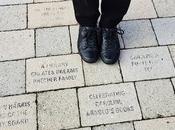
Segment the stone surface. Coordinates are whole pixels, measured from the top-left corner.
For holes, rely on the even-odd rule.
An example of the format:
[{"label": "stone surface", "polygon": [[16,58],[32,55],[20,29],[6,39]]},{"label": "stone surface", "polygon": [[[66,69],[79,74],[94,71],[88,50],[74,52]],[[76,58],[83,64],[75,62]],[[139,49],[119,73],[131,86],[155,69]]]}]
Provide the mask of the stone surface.
[{"label": "stone surface", "polygon": [[0,31],[5,30],[21,29],[27,28],[26,27],[26,6],[24,5],[18,5],[14,6],[1,6],[0,9]]},{"label": "stone surface", "polygon": [[79,119],[78,108],[77,103],[76,90],[70,89],[68,90],[66,90],[49,92],[38,94],[38,111],[39,129],[42,130],[48,130],[50,129],[55,130],[62,129],[79,127]]},{"label": "stone surface", "polygon": [[126,83],[124,84],[116,84],[92,87],[85,88],[81,89],[82,88],[78,89],[79,101],[81,118],[82,126],[91,126],[95,125],[111,123],[135,120],[141,119],[141,115],[140,110],[135,91],[134,85],[131,83]]},{"label": "stone surface", "polygon": [[5,5],[14,4],[18,4],[31,3],[34,1],[32,0],[1,0],[0,3],[0,5]]},{"label": "stone surface", "polygon": [[95,127],[91,130],[134,130],[133,125],[132,123],[120,123],[118,124],[108,125]]},{"label": "stone surface", "polygon": [[122,82],[122,80],[119,67],[118,64],[119,63],[116,63],[112,65],[110,65],[110,66],[103,63],[102,60],[98,60],[95,64],[90,64],[83,61],[83,64],[85,76],[86,85],[93,85],[102,84],[113,83]]},{"label": "stone surface", "polygon": [[135,126],[135,130],[174,130],[175,128],[175,118],[173,117],[169,118],[165,118],[159,119],[149,120],[134,122]]},{"label": "stone surface", "polygon": [[79,26],[70,26],[70,35],[71,33],[70,37],[71,35],[72,50],[73,53],[78,53],[77,44],[78,39],[78,35],[79,31],[77,30],[79,30]]},{"label": "stone surface", "polygon": [[136,82],[136,86],[142,110],[144,119],[145,118],[154,118],[170,116],[175,115],[175,97],[173,87],[170,81],[171,80],[157,80],[153,81],[148,81],[140,82]]},{"label": "stone surface", "polygon": [[175,29],[174,31],[175,25],[175,18],[162,18],[160,19],[153,19],[152,21],[155,32],[160,45],[162,45],[175,44]]},{"label": "stone surface", "polygon": [[44,56],[53,55],[64,54],[71,53],[70,40],[69,36],[69,32],[68,27],[56,27],[58,28],[54,28],[40,29],[36,30],[36,55],[39,56]]},{"label": "stone surface", "polygon": [[125,17],[124,16],[124,20],[133,19],[149,18],[153,18],[157,17],[156,13],[154,9],[154,7],[152,1],[153,0],[131,0],[131,3],[128,11]]},{"label": "stone surface", "polygon": [[152,29],[152,28],[151,24],[149,20],[135,20],[137,21],[132,21],[122,22],[120,25],[121,27],[125,32],[123,36],[124,40],[125,48],[142,47],[150,46],[154,46],[158,45],[156,39],[156,38]]},{"label": "stone surface", "polygon": [[174,9],[175,5],[175,1],[173,0],[153,0],[157,11],[159,16],[161,17],[174,16],[175,16],[175,12]]},{"label": "stone surface", "polygon": [[34,49],[34,31],[32,30],[23,30],[21,31],[16,31],[4,32],[0,32],[0,61],[8,60],[21,59],[32,57],[34,57],[35,54]]},{"label": "stone surface", "polygon": [[124,81],[133,81],[150,79],[163,78],[171,77],[175,75],[175,73],[174,66],[167,47],[153,47],[149,48],[144,48],[136,49],[122,50],[120,58],[120,62],[123,75]]},{"label": "stone surface", "polygon": [[36,118],[36,105],[35,103],[36,99],[36,95],[34,94],[30,94],[28,95],[24,95],[8,97],[0,98],[0,129],[3,130],[35,130],[37,129]]},{"label": "stone surface", "polygon": [[0,73],[1,71],[0,78],[0,96],[15,94],[17,94],[24,93],[25,91],[25,61],[13,61],[9,62],[4,62],[0,63]]},{"label": "stone surface", "polygon": [[50,3],[32,4],[27,7],[29,7],[28,10],[29,28],[33,28],[42,27],[52,26],[67,25],[76,24],[72,2],[73,1],[63,1],[65,2]]},{"label": "stone surface", "polygon": [[68,88],[75,87],[84,86],[84,81],[82,69],[81,60],[79,55],[77,54],[73,54],[75,55],[54,56],[56,57],[41,58],[31,59],[27,60],[27,90],[28,92],[39,91],[47,90],[64,88]]}]

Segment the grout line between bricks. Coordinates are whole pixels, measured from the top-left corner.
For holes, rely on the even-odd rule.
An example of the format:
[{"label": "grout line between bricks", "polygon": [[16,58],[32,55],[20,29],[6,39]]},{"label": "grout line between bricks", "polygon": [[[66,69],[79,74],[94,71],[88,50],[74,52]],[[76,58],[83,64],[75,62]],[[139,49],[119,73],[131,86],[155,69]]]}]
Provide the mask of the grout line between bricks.
[{"label": "grout line between bricks", "polygon": [[173,83],[172,79],[170,79],[171,84],[173,88],[174,93],[175,95],[175,87]]},{"label": "grout line between bricks", "polygon": [[[154,18],[145,18],[133,19],[123,20],[120,22],[134,21],[147,20],[152,19],[150,20],[159,19],[164,19],[171,18],[169,19],[174,18],[175,18],[175,16],[170,16],[166,17],[162,17],[156,18],[158,17]],[[73,26],[78,26],[78,25],[76,22],[75,24],[67,25],[57,25],[49,26],[39,27],[31,28],[27,28],[29,30],[36,29],[40,29],[51,28],[58,27]],[[6,32],[13,31],[17,31],[26,30],[26,28],[22,28],[23,29],[19,29],[5,30],[0,30],[0,32]]]},{"label": "grout line between bricks", "polygon": [[70,43],[71,55],[73,52],[73,47],[72,42],[71,31],[70,26],[68,26],[69,36]]},{"label": "grout line between bricks", "polygon": [[26,29],[28,29],[28,4],[26,4]]},{"label": "grout line between bricks", "polygon": [[153,24],[153,23],[151,19],[149,20],[153,31],[157,42],[157,45],[160,46],[160,44],[155,30]]},{"label": "grout line between bricks", "polygon": [[170,49],[168,45],[167,49],[168,47],[169,54],[173,63],[175,69],[175,60],[174,62],[173,57]]},{"label": "grout line between bricks", "polygon": [[25,73],[24,71],[25,77],[25,93],[27,93],[27,87],[26,89],[27,81],[27,74],[26,69],[27,71],[26,67],[27,69],[27,64],[25,59]]},{"label": "grout line between bricks", "polygon": [[158,18],[159,18],[159,15],[155,5],[154,0],[151,0],[155,11]]},{"label": "grout line between bricks", "polygon": [[39,130],[39,126],[38,117],[38,93],[36,93],[36,121],[37,125],[36,123],[37,127],[37,130]]},{"label": "grout line between bricks", "polygon": [[78,89],[76,87],[76,91],[77,103],[78,108],[79,118],[80,127],[82,127],[81,112],[80,109],[80,105],[78,93]]},{"label": "grout line between bricks", "polygon": [[34,29],[34,49],[35,53],[34,55],[35,59],[37,55],[36,53],[37,49],[36,48],[36,29]]},{"label": "grout line between bricks", "polygon": [[120,60],[118,60],[118,64],[120,73],[121,75],[122,81],[124,84],[124,77],[122,71]]},{"label": "grout line between bricks", "polygon": [[143,114],[142,108],[139,98],[138,92],[136,87],[136,83],[134,81],[134,86],[137,98],[137,100],[139,105],[142,118],[141,120],[143,120],[144,119]]},{"label": "grout line between bricks", "polygon": [[81,58],[82,69],[83,73],[84,85],[85,86],[87,86],[85,73],[84,68],[84,64],[82,59]]},{"label": "grout line between bricks", "polygon": [[[43,93],[47,92],[58,91],[71,89],[75,89],[78,88],[76,89],[91,87],[96,87],[109,85],[114,84],[114,85],[123,84],[123,83],[124,82],[116,82],[118,83],[113,83],[99,84],[92,85],[80,86],[77,87],[77,86],[69,88],[65,88],[55,89],[46,90],[40,91],[27,92],[27,93],[14,94],[2,96],[0,96],[0,98],[7,97],[17,96],[30,94]],[[124,83],[129,83],[138,82],[150,81],[159,80],[166,80],[171,78],[175,78],[175,77],[167,77],[169,78],[164,78],[150,79],[146,80],[134,81],[125,81]]]},{"label": "grout line between bricks", "polygon": [[[35,59],[39,58],[37,59],[42,58],[56,57],[59,56],[65,56],[79,54],[77,53],[70,53],[72,54],[68,53],[67,54],[63,54],[53,55],[41,56],[31,57],[19,59],[13,59],[0,61],[0,63],[3,62],[13,61],[17,61],[27,59],[27,60],[31,59]],[[126,48],[120,50],[124,50],[127,51],[128,50],[139,49],[154,48],[162,47],[166,47],[169,45],[162,45],[158,46],[152,46],[140,47]],[[172,46],[175,45],[175,44],[170,45]]]},{"label": "grout line between bricks", "polygon": [[135,130],[136,130],[134,122],[132,122],[133,128]]}]

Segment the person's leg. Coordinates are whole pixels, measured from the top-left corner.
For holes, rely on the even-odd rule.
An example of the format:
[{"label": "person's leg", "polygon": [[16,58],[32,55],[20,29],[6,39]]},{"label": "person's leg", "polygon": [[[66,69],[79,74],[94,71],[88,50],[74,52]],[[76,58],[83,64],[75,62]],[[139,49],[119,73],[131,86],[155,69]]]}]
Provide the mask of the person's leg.
[{"label": "person's leg", "polygon": [[73,2],[75,14],[76,19],[79,24],[83,26],[96,26],[98,18],[100,14],[98,8],[99,10],[99,0],[73,0]]},{"label": "person's leg", "polygon": [[76,19],[80,26],[79,28],[79,32],[77,44],[78,51],[81,57],[85,62],[90,63],[94,63],[98,60],[99,56],[99,52],[97,34],[97,30],[96,25],[97,27],[97,21],[100,14],[98,9],[99,7],[99,0],[73,0],[74,9],[75,11],[75,15]]},{"label": "person's leg", "polygon": [[111,28],[115,27],[122,19],[123,17],[126,13],[129,7],[130,3],[131,0],[102,0],[101,8],[102,12],[101,20],[100,21],[100,27]]},{"label": "person's leg", "polygon": [[100,28],[102,28],[101,35],[102,42],[101,43],[101,52],[100,54],[102,59],[104,63],[109,64],[114,64],[119,59],[120,53],[120,45],[117,33],[118,33],[118,30],[116,26],[122,19],[123,17],[126,13],[128,9],[130,2],[130,0],[102,0],[101,11],[102,9],[102,14],[100,22]]}]

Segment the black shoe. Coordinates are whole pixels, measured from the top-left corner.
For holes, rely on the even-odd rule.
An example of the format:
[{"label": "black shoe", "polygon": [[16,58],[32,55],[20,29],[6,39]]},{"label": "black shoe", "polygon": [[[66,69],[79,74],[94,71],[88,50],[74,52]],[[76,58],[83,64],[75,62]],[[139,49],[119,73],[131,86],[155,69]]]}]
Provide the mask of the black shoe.
[{"label": "black shoe", "polygon": [[79,30],[78,45],[78,50],[81,57],[85,62],[89,63],[93,63],[97,61],[99,57],[99,49],[97,35],[97,28],[95,27],[90,27],[80,26]]},{"label": "black shoe", "polygon": [[[123,31],[116,28],[101,28],[101,51],[100,53],[102,61],[107,64],[112,64],[116,63],[119,58],[120,54],[120,45],[118,37],[118,33],[121,34],[125,33]],[[119,32],[120,31],[122,32]]]}]

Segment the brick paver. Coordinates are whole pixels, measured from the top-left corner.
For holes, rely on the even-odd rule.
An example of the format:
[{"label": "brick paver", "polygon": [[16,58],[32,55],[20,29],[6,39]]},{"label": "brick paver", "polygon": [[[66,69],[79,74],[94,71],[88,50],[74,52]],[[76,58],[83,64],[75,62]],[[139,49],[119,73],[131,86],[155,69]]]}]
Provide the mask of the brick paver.
[{"label": "brick paver", "polygon": [[78,54],[77,45],[78,31],[79,27],[75,19],[73,7],[71,0],[0,0],[0,130],[99,130],[175,130],[175,29],[175,0],[131,0],[131,5],[127,14],[119,26],[125,31],[124,35],[119,36],[121,47],[121,54],[119,62],[113,65],[106,65],[100,60],[94,64],[88,64],[82,60]]}]

